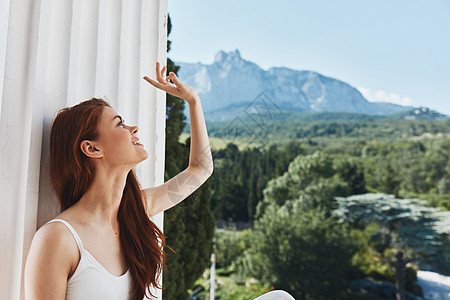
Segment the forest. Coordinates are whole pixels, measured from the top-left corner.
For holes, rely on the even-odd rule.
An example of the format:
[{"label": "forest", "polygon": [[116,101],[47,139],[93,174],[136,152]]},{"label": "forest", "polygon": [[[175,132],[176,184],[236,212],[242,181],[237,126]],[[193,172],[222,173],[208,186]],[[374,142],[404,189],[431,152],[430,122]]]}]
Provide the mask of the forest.
[{"label": "forest", "polygon": [[[226,284],[222,287],[223,299],[252,299],[253,294],[239,290],[251,278],[257,279],[256,292],[274,288],[282,288],[290,292],[298,299],[390,299],[400,292],[397,299],[412,299],[413,295],[421,295],[420,287],[414,284],[417,268],[427,268],[445,274],[450,274],[448,226],[442,230],[432,225],[449,220],[437,217],[439,210],[450,210],[450,154],[449,121],[375,120],[368,122],[341,121],[337,127],[335,121],[313,121],[300,128],[272,124],[272,128],[278,128],[276,143],[272,143],[270,130],[260,139],[253,137],[251,144],[243,131],[224,147],[213,149],[215,172],[210,180],[211,188],[211,209],[216,220],[223,224],[216,231],[215,251],[221,272],[234,283],[242,283],[233,288]],[[291,138],[297,132],[310,132],[305,138]],[[381,285],[391,283],[390,296]],[[358,129],[362,134],[354,136]]]},{"label": "forest", "polygon": [[[324,135],[322,131],[329,131],[330,122],[317,122],[307,125],[321,132],[316,136],[311,135],[302,139],[293,139],[286,136],[283,143],[270,144],[270,139],[265,140],[268,144],[246,144],[245,137],[236,139],[221,149],[214,149],[215,171],[212,179],[213,185],[212,207],[216,218],[237,221],[253,221],[257,205],[263,198],[263,191],[269,180],[281,176],[287,169],[289,164],[299,155],[307,156],[317,152],[327,155],[337,178],[346,182],[347,187],[340,192],[343,196],[368,192],[377,192],[391,194],[404,198],[417,197],[426,201],[428,205],[450,209],[450,165],[449,161],[450,149],[450,139],[445,136],[450,134],[450,121],[407,121],[405,122],[383,122],[380,127],[371,124],[373,135],[365,136],[363,131],[358,137],[336,136],[335,132]],[[411,133],[404,138],[382,133],[402,131],[407,125]],[[361,125],[348,122],[344,125],[352,132]],[[440,128],[443,130],[431,133],[426,129]],[[287,132],[294,133],[296,129],[283,128]],[[277,139],[281,139],[280,133]]]}]

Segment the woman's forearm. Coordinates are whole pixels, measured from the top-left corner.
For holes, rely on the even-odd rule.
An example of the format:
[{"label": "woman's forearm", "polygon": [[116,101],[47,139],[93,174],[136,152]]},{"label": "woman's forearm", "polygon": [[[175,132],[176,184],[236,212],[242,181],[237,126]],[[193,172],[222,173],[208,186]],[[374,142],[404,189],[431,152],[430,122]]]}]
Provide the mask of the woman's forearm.
[{"label": "woman's forearm", "polygon": [[211,175],[213,171],[213,161],[211,152],[209,142],[206,126],[202,109],[200,99],[197,95],[191,99],[187,102],[189,106],[189,112],[190,126],[191,138],[190,147],[189,166],[190,168],[201,169],[205,175]]}]

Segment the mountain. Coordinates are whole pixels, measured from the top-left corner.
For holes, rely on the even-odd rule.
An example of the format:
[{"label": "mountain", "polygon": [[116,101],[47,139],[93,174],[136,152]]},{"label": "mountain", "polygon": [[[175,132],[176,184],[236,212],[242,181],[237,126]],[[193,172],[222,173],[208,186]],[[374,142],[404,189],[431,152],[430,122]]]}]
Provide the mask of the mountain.
[{"label": "mountain", "polygon": [[389,119],[393,119],[400,120],[398,119],[407,120],[450,120],[450,116],[446,115],[440,113],[425,107],[420,107],[398,113],[393,114],[388,116]]},{"label": "mountain", "polygon": [[181,80],[194,87],[201,97],[203,110],[207,121],[227,121],[246,114],[250,111],[256,111],[264,107],[275,112],[344,112],[359,113],[371,115],[385,115],[404,112],[414,108],[389,103],[371,102],[367,101],[357,89],[342,81],[311,71],[300,71],[282,67],[276,67],[264,70],[254,63],[243,59],[238,50],[227,53],[221,50],[216,54],[214,62],[210,64],[175,62],[181,67],[178,74]]}]

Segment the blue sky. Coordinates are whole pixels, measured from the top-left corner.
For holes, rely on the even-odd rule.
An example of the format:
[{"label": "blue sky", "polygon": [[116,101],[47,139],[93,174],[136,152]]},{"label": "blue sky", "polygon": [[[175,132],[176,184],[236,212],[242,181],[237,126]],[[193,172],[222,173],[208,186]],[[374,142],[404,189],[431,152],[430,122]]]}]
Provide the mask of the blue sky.
[{"label": "blue sky", "polygon": [[311,70],[344,81],[357,88],[371,101],[384,101],[413,106],[425,106],[450,115],[450,0],[409,1],[397,0],[333,0],[296,1],[292,0],[239,0],[168,0],[168,8],[173,27],[170,37],[172,48],[168,55],[174,61],[212,63],[215,54],[220,50],[230,51],[238,49],[244,59],[257,63],[264,69],[277,66],[283,66],[299,70]]}]

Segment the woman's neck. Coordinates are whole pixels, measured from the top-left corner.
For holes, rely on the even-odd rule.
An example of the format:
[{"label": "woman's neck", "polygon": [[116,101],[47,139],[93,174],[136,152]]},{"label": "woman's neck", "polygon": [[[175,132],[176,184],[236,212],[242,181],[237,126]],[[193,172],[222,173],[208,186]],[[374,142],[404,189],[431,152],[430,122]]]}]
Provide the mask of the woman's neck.
[{"label": "woman's neck", "polygon": [[76,204],[77,207],[82,210],[86,221],[92,223],[96,223],[100,225],[105,225],[110,224],[113,229],[117,229],[118,225],[117,220],[117,216],[122,197],[126,182],[126,179],[129,171],[124,171],[108,172],[97,168],[94,180],[88,189],[82,197]]}]

